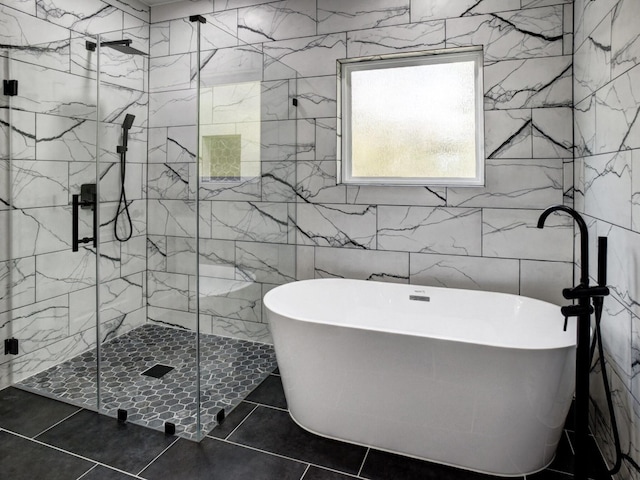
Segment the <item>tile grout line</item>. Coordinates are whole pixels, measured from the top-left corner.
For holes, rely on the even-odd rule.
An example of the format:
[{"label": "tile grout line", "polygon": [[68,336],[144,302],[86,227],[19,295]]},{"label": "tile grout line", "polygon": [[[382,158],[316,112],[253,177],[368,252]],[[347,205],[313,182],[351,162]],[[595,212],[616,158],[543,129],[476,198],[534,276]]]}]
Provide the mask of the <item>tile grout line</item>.
[{"label": "tile grout line", "polygon": [[362,462],[357,474],[358,477],[360,477],[366,461],[368,457],[369,453],[371,449],[369,446],[366,451]]},{"label": "tile grout line", "polygon": [[63,449],[54,445],[48,444],[34,438],[30,438],[21,434],[14,432],[6,431],[9,433],[23,439],[37,444],[72,456],[110,469],[118,471],[118,472],[144,480],[146,480],[139,476],[105,463],[89,458],[68,450]]},{"label": "tile grout line", "polygon": [[142,472],[146,469],[153,463],[161,456],[166,452],[174,445],[177,443],[180,438],[181,437],[176,437],[176,439],[169,445],[164,449],[154,458],[145,466],[138,472],[137,476],[141,477]]},{"label": "tile grout line", "polygon": [[59,425],[63,422],[69,419],[77,414],[83,410],[85,409],[83,408],[78,408],[78,410],[77,410],[66,417],[47,428],[39,433],[33,437],[34,439],[42,435],[48,431]]},{"label": "tile grout line", "polygon": [[309,470],[311,466],[311,464],[307,464],[307,465],[301,477],[300,476],[300,480],[304,480],[304,478]]},{"label": "tile grout line", "polygon": [[[255,405],[254,407],[242,420],[224,439],[225,440],[229,438],[232,434],[236,432],[236,431],[247,419],[258,407],[258,405]],[[208,438],[214,438],[218,439],[215,437],[207,435]]]},{"label": "tile grout line", "polygon": [[78,477],[76,480],[81,480],[81,479],[86,477],[89,473],[95,470],[98,465],[96,464],[95,464],[88,470]]},{"label": "tile grout line", "polygon": [[250,400],[246,400],[245,398],[244,402],[252,404],[258,406],[266,407],[275,410],[283,412],[289,412],[288,408],[282,408],[270,405],[252,401]]}]

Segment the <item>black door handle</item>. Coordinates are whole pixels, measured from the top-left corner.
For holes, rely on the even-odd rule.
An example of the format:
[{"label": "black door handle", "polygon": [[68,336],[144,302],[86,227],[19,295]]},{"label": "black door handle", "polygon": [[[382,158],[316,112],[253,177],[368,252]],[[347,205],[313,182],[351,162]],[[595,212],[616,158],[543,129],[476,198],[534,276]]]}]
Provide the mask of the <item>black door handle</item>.
[{"label": "black door handle", "polygon": [[[80,195],[74,194],[72,198],[72,251],[77,252],[79,248],[79,244],[83,244],[93,242],[93,246],[97,247],[97,207],[95,201],[80,201]],[[85,237],[81,239],[78,237],[79,233],[79,206],[86,207],[91,207],[93,211],[93,237]]]}]

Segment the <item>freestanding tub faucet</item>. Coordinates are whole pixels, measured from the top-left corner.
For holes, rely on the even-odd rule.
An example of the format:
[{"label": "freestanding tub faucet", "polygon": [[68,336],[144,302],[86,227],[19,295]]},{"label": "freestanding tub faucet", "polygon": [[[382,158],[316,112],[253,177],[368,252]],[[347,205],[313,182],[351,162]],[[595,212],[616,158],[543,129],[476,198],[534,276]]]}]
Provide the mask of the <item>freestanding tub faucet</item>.
[{"label": "freestanding tub faucet", "polygon": [[560,205],[556,205],[547,208],[539,217],[537,227],[542,229],[548,216],[555,211],[560,211],[570,214],[578,225],[580,231],[581,267],[580,283],[577,287],[563,289],[563,296],[567,299],[578,299],[578,305],[561,306],[561,312],[565,318],[565,330],[566,328],[566,319],[571,316],[578,316],[577,327],[575,405],[575,445],[574,480],[587,480],[588,468],[588,432],[589,410],[589,373],[591,360],[590,351],[590,317],[593,312],[592,299],[609,295],[609,290],[605,285],[589,286],[589,273],[588,230],[585,222],[581,215],[571,207]]}]

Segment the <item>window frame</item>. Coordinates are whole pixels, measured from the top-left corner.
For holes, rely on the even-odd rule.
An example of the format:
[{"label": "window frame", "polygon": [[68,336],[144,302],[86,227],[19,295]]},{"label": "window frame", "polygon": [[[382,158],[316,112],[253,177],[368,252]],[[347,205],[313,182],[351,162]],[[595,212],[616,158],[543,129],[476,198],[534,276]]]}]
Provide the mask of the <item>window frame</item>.
[{"label": "window frame", "polygon": [[[453,48],[343,59],[337,59],[337,89],[338,147],[338,183],[353,185],[393,185],[471,187],[485,185],[484,131],[483,50],[482,46]],[[353,177],[351,173],[352,169],[351,118],[351,72],[358,71],[385,69],[403,66],[416,66],[460,62],[469,61],[474,62],[475,90],[475,120],[476,124],[475,137],[475,156],[476,174],[475,178],[463,177]]]}]

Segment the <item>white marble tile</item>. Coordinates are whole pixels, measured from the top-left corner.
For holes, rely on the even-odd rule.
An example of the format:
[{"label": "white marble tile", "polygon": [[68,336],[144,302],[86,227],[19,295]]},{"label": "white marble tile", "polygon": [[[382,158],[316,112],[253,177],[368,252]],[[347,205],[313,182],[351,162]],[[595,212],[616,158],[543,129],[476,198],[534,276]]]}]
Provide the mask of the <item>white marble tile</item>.
[{"label": "white marble tile", "polygon": [[293,71],[297,71],[301,76],[306,77],[329,75],[334,75],[336,70],[335,60],[346,57],[346,34],[329,34],[326,35],[264,43],[263,50],[265,54],[264,75],[264,80],[273,80],[285,78],[292,78]]},{"label": "white marble tile", "polygon": [[575,196],[574,173],[574,167],[575,163],[573,158],[563,159],[563,199],[562,204],[575,208],[574,203]]},{"label": "white marble tile", "polygon": [[106,6],[101,0],[85,0],[82,2],[77,2],[73,0],[36,0],[37,16],[53,23],[81,33],[96,34],[123,29],[123,15],[121,10],[112,6]]},{"label": "white marble tile", "polygon": [[170,21],[161,22],[150,25],[149,54],[151,58],[162,56],[166,56],[170,54]]},{"label": "white marble tile", "polygon": [[632,376],[634,359],[632,350],[634,341],[632,330],[632,325],[633,319],[630,311],[613,298],[607,297],[604,302],[601,325],[603,346],[607,353],[615,362],[617,370],[627,375]]},{"label": "white marble tile", "polygon": [[595,29],[613,8],[618,4],[620,0],[600,0],[596,2],[589,0],[576,0],[574,8],[574,42],[577,49]]},{"label": "white marble tile", "polygon": [[[300,161],[296,163],[296,173],[297,177],[296,186],[296,190],[298,195],[302,201],[314,203],[347,203],[346,185],[336,185],[336,161]],[[366,201],[361,203],[371,204]]]},{"label": "white marble tile", "polygon": [[214,0],[191,0],[189,1],[168,3],[154,6],[151,10],[151,23],[155,23],[175,19],[186,17],[193,15],[205,15],[214,11]]},{"label": "white marble tile", "polygon": [[[245,82],[260,82],[263,78],[263,55],[257,46],[240,45],[242,46],[223,48],[201,52],[200,86],[205,87]],[[197,61],[196,54],[192,54],[191,67],[192,88],[196,86],[196,73]],[[291,78],[290,75],[284,78]]]},{"label": "white marble tile", "polygon": [[611,294],[636,316],[640,316],[640,280],[637,274],[637,266],[640,262],[640,244],[637,233],[615,226],[598,224],[598,235],[608,236],[608,285],[611,289]]},{"label": "white marble tile", "polygon": [[[201,276],[199,281],[200,295],[199,303],[201,313],[219,318],[252,322],[261,322],[261,287],[260,283],[205,277]],[[194,277],[190,277],[190,299],[191,311],[195,306],[195,284]]]},{"label": "white marble tile", "polygon": [[150,128],[147,130],[148,134],[148,163],[163,163],[167,162],[168,129],[164,126],[159,128]]},{"label": "white marble tile", "polygon": [[183,163],[167,163],[165,164],[150,164],[148,168],[148,173],[146,191],[148,198],[159,199],[188,200],[189,196],[189,164]]},{"label": "white marble tile", "polygon": [[295,152],[295,160],[302,161],[311,160],[316,158],[316,139],[317,123],[315,119],[303,119],[296,120],[295,141],[295,145],[292,149],[290,145],[282,145],[287,148],[279,155],[286,155],[287,160],[291,160],[294,158],[292,153]]},{"label": "white marble tile", "polygon": [[147,302],[149,306],[169,308],[174,310],[189,311],[189,277],[186,275],[153,271],[147,273]]},{"label": "white marble tile", "polygon": [[562,159],[532,159],[514,160],[500,159],[496,160],[488,159],[485,164],[485,186],[480,188],[447,188],[447,204],[451,206],[476,207],[529,208],[545,208],[549,205],[562,203],[563,197],[563,177],[564,171]]},{"label": "white marble tile", "polygon": [[147,264],[146,263],[147,258],[146,251],[146,240],[145,236],[135,236],[123,243],[121,247],[121,273],[123,276],[127,276],[146,271]]},{"label": "white marble tile", "polygon": [[520,277],[519,282],[521,295],[560,305],[568,304],[567,300],[562,296],[562,289],[573,287],[573,263],[567,262],[556,262],[540,261],[522,260],[520,267]]},{"label": "white marble tile", "polygon": [[167,271],[167,236],[148,235],[146,243],[147,270],[161,271],[163,272]]},{"label": "white marble tile", "polygon": [[335,76],[324,76],[320,77],[300,78],[297,83],[297,92],[296,97],[298,101],[297,112],[297,118],[336,117],[336,80]]},{"label": "white marble tile", "polygon": [[555,55],[563,55],[563,7],[555,6],[505,12],[489,15],[480,15],[446,20],[446,47],[480,45],[484,45],[484,61],[494,61]]},{"label": "white marble tile", "polygon": [[34,0],[3,0],[4,5],[21,11],[29,14],[35,16],[36,12],[36,6]]},{"label": "white marble tile", "polygon": [[244,321],[214,316],[212,322],[211,333],[215,335],[226,336],[239,339],[258,342],[262,343],[273,344],[273,340],[270,333],[267,323],[260,323]]},{"label": "white marble tile", "polygon": [[315,278],[315,255],[316,247],[310,246],[302,246],[296,245],[296,280],[303,280]]},{"label": "white marble tile", "polygon": [[150,12],[151,8],[149,6],[138,0],[103,0],[107,3],[118,8],[131,15],[139,19],[149,23],[150,19]]},{"label": "white marble tile", "polygon": [[[200,22],[200,47],[202,51],[233,46],[238,44],[235,34],[236,24],[237,20],[235,12],[224,12],[224,13],[206,16],[207,22],[203,24]],[[180,54],[184,54],[197,51],[197,43],[198,39],[197,26],[197,22],[191,22],[188,17],[176,20],[172,20],[169,25],[169,52],[171,55]]]},{"label": "white marble tile", "polygon": [[87,248],[82,248],[77,252],[68,250],[45,254],[38,256],[36,272],[36,297],[37,301],[51,298],[88,287],[95,284],[95,271],[96,267],[95,254]]},{"label": "white marble tile", "polygon": [[533,158],[532,123],[531,110],[523,109],[517,110],[501,110],[485,111],[485,154],[486,158]]},{"label": "white marble tile", "polygon": [[346,185],[347,199],[346,203],[361,204],[406,205],[414,205],[435,207],[436,206],[445,206],[447,203],[447,191],[445,187],[409,186],[362,186]]},{"label": "white marble tile", "polygon": [[445,44],[445,21],[440,21],[425,22],[351,31],[347,33],[347,54],[349,58],[374,55],[444,48]]},{"label": "white marble tile", "polygon": [[544,229],[536,229],[536,223],[543,210],[526,210],[490,209],[483,209],[482,255],[486,257],[515,258],[535,260],[543,260],[569,262],[573,260],[573,227],[572,218],[565,214],[553,214],[546,220]]},{"label": "white marble tile", "polygon": [[533,150],[533,157],[538,158],[564,158],[571,157],[573,152],[573,111],[571,107],[559,107],[557,108],[541,108],[532,110]]},{"label": "white marble tile", "polygon": [[234,202],[218,201],[212,203],[212,238],[226,240],[270,242],[275,243],[287,243],[287,238],[289,227],[287,205],[278,203],[246,202]]},{"label": "white marble tile", "polygon": [[292,120],[284,120],[282,121],[265,121],[260,123],[260,158],[262,161],[291,160],[296,158],[296,148],[300,139],[299,130],[296,129],[296,122]]},{"label": "white marble tile", "polygon": [[481,210],[472,208],[451,208],[414,206],[410,207],[398,206],[379,206],[377,226],[378,250],[394,250],[414,252],[466,255],[481,255]]},{"label": "white marble tile", "polygon": [[[4,5],[0,5],[0,43],[7,45],[16,45],[33,46],[60,41],[69,40],[69,31],[65,28],[38,18],[34,17],[35,11],[35,2],[31,1],[31,5],[29,9],[26,8],[26,2],[19,2],[25,7],[24,10],[34,10],[34,11],[25,13],[15,10]],[[13,7],[16,5],[8,5]]]},{"label": "white marble tile", "polygon": [[[47,207],[59,205],[68,205],[68,164],[64,162],[32,161],[14,160],[12,164],[11,179],[12,183],[13,205],[17,208]],[[0,181],[4,181],[5,170],[0,170]]]},{"label": "white marble tile", "polygon": [[[13,231],[20,232],[20,236],[13,236],[12,255],[17,258],[69,249],[71,249],[71,241],[70,237],[71,227],[71,207],[62,207],[44,207],[29,209],[13,210]],[[7,245],[5,241],[0,246],[0,260],[7,260]],[[10,214],[6,211],[0,211],[1,224],[5,225],[6,217]]]},{"label": "white marble tile", "polygon": [[520,9],[520,0],[458,0],[454,2],[450,0],[411,0],[411,22],[418,22],[435,19],[443,19],[503,11]]},{"label": "white marble tile", "polygon": [[606,153],[620,150],[640,147],[640,122],[638,122],[638,99],[640,99],[640,68],[634,68],[614,80],[599,90],[596,94],[596,153]]},{"label": "white marble tile", "polygon": [[[150,306],[147,308],[148,314],[148,322],[154,324],[181,329],[184,329],[194,331],[196,330],[197,319],[195,313],[186,311],[181,311],[173,309],[163,308],[154,306]],[[210,333],[210,318],[205,315],[201,315],[201,333]]]},{"label": "white marble tile", "polygon": [[71,53],[72,40],[71,42],[68,37],[63,40],[37,44],[31,44],[27,46],[22,46],[11,50],[11,57],[13,61],[23,62],[45,67],[63,72],[70,72],[69,57]]},{"label": "white marble tile", "polygon": [[510,109],[514,108],[572,106],[572,56],[561,56],[516,60],[501,61],[485,65],[484,69],[485,109]]},{"label": "white marble tile", "polygon": [[367,205],[363,206],[341,205],[318,205],[306,204],[298,204],[297,219],[297,244],[367,249],[376,249],[376,207]]},{"label": "white marble tile", "polygon": [[196,116],[197,94],[195,90],[183,90],[181,91],[176,91],[153,93],[149,94],[149,126],[154,127],[194,125],[197,120]]},{"label": "white marble tile", "polygon": [[[632,0],[621,0],[616,5],[613,12],[611,31],[611,74],[613,79],[629,69],[635,67],[640,61],[640,34],[635,21],[640,15],[640,3]],[[605,16],[605,23],[607,19]]]},{"label": "white marble tile", "polygon": [[315,158],[318,160],[328,160],[337,158],[337,122],[335,118],[322,118],[315,121]]},{"label": "white marble tile", "polygon": [[592,95],[579,103],[575,105],[573,112],[574,118],[574,133],[575,151],[576,155],[593,155],[596,151],[596,96]]},{"label": "white marble tile", "polygon": [[340,248],[315,247],[315,278],[347,278],[398,283],[409,283],[409,252],[393,252],[374,250],[348,250]]},{"label": "white marble tile", "polygon": [[[191,201],[177,200],[158,200],[148,199],[149,218],[147,230],[150,235],[168,235],[193,237],[195,235],[196,223],[195,202]],[[211,223],[211,205],[202,201],[200,208],[200,233],[203,238],[211,237],[209,231]]]},{"label": "white marble tile", "polygon": [[611,19],[608,15],[603,22],[592,32],[584,43],[575,51],[574,58],[574,93],[575,103],[578,103],[588,96],[596,91],[611,80]]},{"label": "white marble tile", "polygon": [[295,202],[297,194],[296,187],[296,172],[297,164],[292,161],[286,161],[282,162],[262,162],[261,187],[262,194],[260,199],[264,202]]},{"label": "white marble tile", "polygon": [[180,55],[174,55],[161,57],[151,58],[149,66],[149,88],[150,92],[161,92],[173,90],[182,90],[189,89],[191,81],[190,74],[190,63],[191,59],[189,54],[184,54]]},{"label": "white marble tile", "polygon": [[290,118],[289,113],[291,101],[290,100],[290,80],[277,80],[279,81],[261,82],[260,85],[261,89],[260,100],[260,119],[265,121],[272,120],[284,120]]},{"label": "white marble tile", "polygon": [[604,221],[626,228],[631,228],[632,214],[632,199],[630,193],[632,189],[632,151],[622,151],[617,153],[592,156],[584,158],[584,210],[590,215]]},{"label": "white marble tile", "polygon": [[[200,275],[209,277],[233,279],[237,279],[237,271],[235,265],[235,245],[233,241],[202,239],[199,240],[200,256],[198,263]],[[196,243],[194,238],[176,237],[166,237],[166,271],[171,272],[195,275],[196,269]]]},{"label": "white marble tile", "polygon": [[[193,126],[170,127],[166,133],[165,139],[167,144],[166,151],[166,162],[171,164],[174,163],[182,164],[195,163],[197,143],[197,129],[195,125]],[[163,134],[159,133],[160,137]]]},{"label": "white marble tile", "polygon": [[296,280],[295,261],[295,245],[270,244],[254,242],[236,242],[235,255],[235,262],[239,278],[248,281],[275,284],[282,284]]},{"label": "white marble tile", "polygon": [[[9,134],[9,124],[11,123],[12,147],[11,157],[14,159],[35,159],[35,135],[36,129],[35,114],[27,112],[15,111],[11,111],[11,121],[9,119],[9,111],[6,109],[0,109],[0,138],[5,139],[0,146],[0,158],[4,158],[8,159],[10,155],[8,138]],[[6,166],[1,167],[6,171]],[[8,180],[8,175],[4,177]]]},{"label": "white marble tile", "polygon": [[409,14],[410,0],[370,0],[366,2],[346,2],[339,0],[317,0],[318,34],[339,32],[407,23],[411,20]]},{"label": "white marble tile", "polygon": [[640,232],[640,152],[637,150],[632,150],[632,182],[631,186],[632,194],[631,192],[632,214],[632,229],[636,232]]},{"label": "white marble tile", "polygon": [[9,310],[27,305],[35,302],[35,257],[28,257],[0,262],[0,312],[4,312]]},{"label": "white marble tile", "polygon": [[238,9],[238,36],[241,41],[248,43],[257,43],[265,41],[272,41],[316,35],[316,0],[286,0],[278,2],[269,3]]},{"label": "white marble tile", "polygon": [[520,268],[518,260],[490,258],[467,256],[430,254],[410,253],[410,284],[462,289],[492,291],[515,294],[519,293],[518,285]]}]

